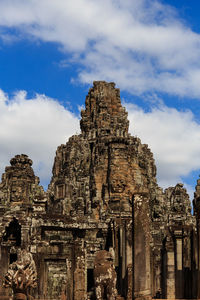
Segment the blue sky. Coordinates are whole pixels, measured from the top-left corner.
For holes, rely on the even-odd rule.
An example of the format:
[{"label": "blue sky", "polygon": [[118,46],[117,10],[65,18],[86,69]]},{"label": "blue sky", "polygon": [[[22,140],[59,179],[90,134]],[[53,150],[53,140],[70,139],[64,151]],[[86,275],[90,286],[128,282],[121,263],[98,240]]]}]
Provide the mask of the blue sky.
[{"label": "blue sky", "polygon": [[153,151],[158,171],[158,182],[164,188],[183,181],[191,197],[200,171],[200,25],[199,17],[200,3],[196,0],[151,1],[145,0],[42,0],[0,0],[0,151],[0,174],[4,171],[5,166],[9,164],[10,158],[16,154],[27,153],[33,161],[35,173],[40,177],[42,184],[46,187],[50,180],[53,160],[57,146],[67,141],[68,137],[79,132],[79,112],[84,103],[88,89],[94,80],[114,81],[121,91],[121,98],[129,114],[131,134],[139,136],[143,143],[147,143]]}]

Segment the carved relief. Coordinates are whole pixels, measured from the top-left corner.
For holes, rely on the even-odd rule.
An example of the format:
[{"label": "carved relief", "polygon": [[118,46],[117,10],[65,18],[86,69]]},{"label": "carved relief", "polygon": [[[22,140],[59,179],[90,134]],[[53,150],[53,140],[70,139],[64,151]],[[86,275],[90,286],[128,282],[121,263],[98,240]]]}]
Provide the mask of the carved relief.
[{"label": "carved relief", "polygon": [[31,254],[25,250],[23,250],[19,249],[17,253],[18,259],[10,265],[7,273],[5,276],[5,287],[11,287],[13,290],[14,296],[14,300],[24,300],[28,299],[29,293],[30,288],[35,288],[37,285],[37,273],[35,263]]},{"label": "carved relief", "polygon": [[96,296],[97,300],[102,300],[106,299],[111,300],[115,300],[117,295],[116,284],[117,279],[115,269],[114,271],[113,262],[113,258],[110,252],[103,250],[98,252],[97,252],[94,263],[94,276],[95,286]]}]

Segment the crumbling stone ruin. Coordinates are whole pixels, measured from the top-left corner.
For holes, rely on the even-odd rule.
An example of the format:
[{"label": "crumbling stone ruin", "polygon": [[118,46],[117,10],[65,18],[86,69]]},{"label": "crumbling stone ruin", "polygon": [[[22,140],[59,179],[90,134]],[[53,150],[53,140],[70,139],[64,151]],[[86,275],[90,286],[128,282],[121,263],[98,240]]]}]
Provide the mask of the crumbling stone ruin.
[{"label": "crumbling stone ruin", "polygon": [[[30,158],[23,154],[11,159],[10,166],[5,168],[0,185],[0,298],[8,299],[13,289],[15,297],[27,300],[30,294],[34,299],[91,300],[138,299],[167,298],[171,299],[200,298],[199,270],[200,266],[200,179],[198,179],[194,199],[194,215],[191,214],[191,206],[187,192],[181,183],[164,191],[158,185],[156,179],[156,168],[152,153],[147,145],[141,143],[140,138],[131,136],[128,132],[129,124],[126,111],[121,105],[119,89],[115,89],[115,83],[95,82],[86,97],[85,108],[81,113],[81,134],[72,136],[65,144],[58,147],[53,168],[53,174],[47,192],[39,185],[39,178],[35,176]],[[21,254],[29,258],[29,263],[25,265]],[[10,290],[5,286],[13,286]]]},{"label": "crumbling stone ruin", "polygon": [[105,250],[101,250],[96,253],[96,255],[94,263],[94,274],[95,292],[97,300],[105,299],[114,300],[116,299],[117,294],[116,285],[117,279],[116,272],[113,265],[113,258],[111,253]]}]

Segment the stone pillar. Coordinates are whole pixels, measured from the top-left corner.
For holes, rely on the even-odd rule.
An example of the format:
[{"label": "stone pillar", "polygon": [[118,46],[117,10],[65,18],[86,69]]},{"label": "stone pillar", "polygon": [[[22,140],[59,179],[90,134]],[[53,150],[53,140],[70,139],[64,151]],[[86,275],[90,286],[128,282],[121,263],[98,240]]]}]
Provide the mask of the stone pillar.
[{"label": "stone pillar", "polygon": [[126,267],[131,265],[132,263],[132,220],[130,220],[126,222]]},{"label": "stone pillar", "polygon": [[132,288],[133,288],[132,284],[133,278],[132,269],[132,265],[133,264],[127,266],[127,294],[126,298],[127,300],[131,300],[133,299],[132,295],[133,293]]},{"label": "stone pillar", "polygon": [[[175,238],[176,236],[176,266],[178,271],[181,271],[182,269],[182,262],[183,264],[182,259],[182,236],[177,236],[177,232],[174,234],[176,234]],[[181,233],[182,235],[182,232]]]},{"label": "stone pillar", "polygon": [[68,259],[66,259],[66,268],[67,272],[66,277],[66,290],[67,300],[72,300],[73,298],[73,272],[74,262],[73,262]]},{"label": "stone pillar", "polygon": [[85,258],[85,254],[84,250],[77,249],[76,254],[75,268],[74,277],[74,300],[85,300],[86,298],[86,275]]},{"label": "stone pillar", "polygon": [[9,252],[8,247],[1,246],[0,249],[0,300],[2,296],[7,296],[9,295],[9,291],[8,289],[3,287],[4,277],[8,269],[9,261]]},{"label": "stone pillar", "polygon": [[135,299],[147,299],[151,298],[151,287],[150,274],[151,270],[150,265],[150,229],[149,206],[149,199],[145,196],[139,195],[135,195],[134,200],[134,241],[133,239],[134,245],[134,263],[133,267],[134,277],[133,275],[134,281],[134,289]]},{"label": "stone pillar", "polygon": [[125,252],[124,237],[124,229],[120,219],[119,230],[119,263],[119,286],[120,294],[124,294],[124,281],[126,269],[125,268],[125,255],[124,250]]},{"label": "stone pillar", "polygon": [[124,225],[120,228],[120,241],[121,249],[122,265],[122,280],[124,280],[126,272],[126,247],[125,232],[125,222],[121,223]]},{"label": "stone pillar", "polygon": [[167,236],[166,241],[166,246],[165,244],[166,250],[166,298],[169,299],[175,299],[175,263],[174,248],[174,244],[171,236]]},{"label": "stone pillar", "polygon": [[132,300],[132,283],[133,279],[132,266],[132,220],[127,220],[125,225],[126,231],[126,275],[125,279],[126,291],[126,299],[128,300]]},{"label": "stone pillar", "polygon": [[198,260],[197,267],[198,268],[197,271],[197,298],[200,299],[200,179],[197,180],[196,190],[194,194],[194,200],[193,200],[195,216],[196,216],[197,230],[197,253],[198,251],[197,260]]},{"label": "stone pillar", "polygon": [[175,293],[177,298],[184,298],[184,290],[183,277],[184,279],[183,272],[183,241],[182,230],[176,230],[174,231],[175,241],[176,250],[175,259],[176,259],[175,264],[176,269],[175,272],[176,277],[175,288]]},{"label": "stone pillar", "polygon": [[161,263],[162,265],[161,258],[161,251],[162,245],[157,244],[156,247],[157,248],[152,249],[152,260],[151,264],[152,274],[152,296],[156,298],[161,298],[161,289],[162,291],[161,284]]},{"label": "stone pillar", "polygon": [[184,248],[183,255],[183,272],[184,270],[183,278],[184,294],[184,298],[193,298],[195,295],[193,287],[193,282],[196,277],[196,276],[193,272],[193,260],[194,262],[192,251],[193,245],[191,228],[187,227],[189,228],[184,228],[183,235],[183,250]]},{"label": "stone pillar", "polygon": [[197,238],[198,248],[197,246],[198,252],[198,270],[197,285],[197,298],[200,299],[200,210],[199,210],[197,222]]}]

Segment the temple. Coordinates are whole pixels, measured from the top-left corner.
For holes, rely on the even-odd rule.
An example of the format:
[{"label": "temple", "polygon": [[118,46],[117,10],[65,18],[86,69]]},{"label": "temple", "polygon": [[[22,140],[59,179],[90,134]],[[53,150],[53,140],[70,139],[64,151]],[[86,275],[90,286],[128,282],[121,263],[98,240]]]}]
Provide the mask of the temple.
[{"label": "temple", "polygon": [[130,135],[128,131],[129,123],[126,110],[121,104],[119,89],[115,88],[115,84],[102,81],[96,81],[86,97],[85,110],[81,111],[81,134],[72,136],[65,144],[58,147],[54,162],[51,181],[46,192],[39,183],[39,179],[34,173],[31,159],[25,154],[17,155],[10,160],[10,166],[6,167],[0,185],[0,299],[8,299],[14,293],[14,299],[28,299],[30,294],[34,299],[89,300],[121,300],[161,298],[166,299],[200,299],[200,179],[198,179],[194,198],[194,216],[191,212],[191,204],[186,190],[181,182],[164,190],[157,184],[155,162],[151,151],[146,144],[142,144],[139,138]]}]

